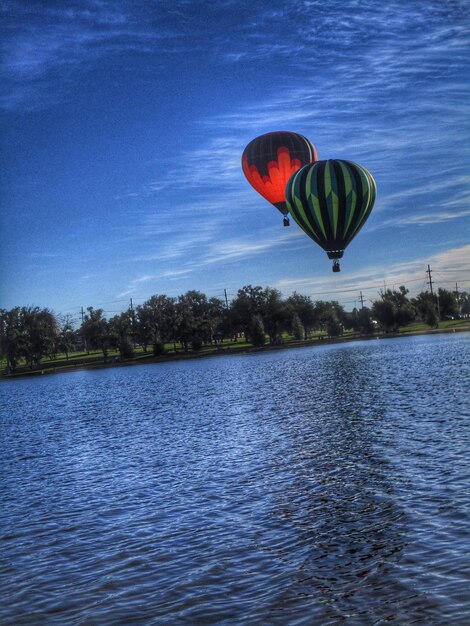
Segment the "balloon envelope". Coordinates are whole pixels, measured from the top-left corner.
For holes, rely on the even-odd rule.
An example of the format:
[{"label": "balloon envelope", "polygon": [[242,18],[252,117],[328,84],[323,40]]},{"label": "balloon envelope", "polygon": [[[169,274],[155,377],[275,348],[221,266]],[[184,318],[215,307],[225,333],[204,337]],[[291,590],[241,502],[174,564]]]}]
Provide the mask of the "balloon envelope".
[{"label": "balloon envelope", "polygon": [[285,217],[288,213],[285,197],[286,184],[290,177],[303,166],[318,160],[317,151],[311,142],[302,135],[287,131],[277,131],[262,135],[252,140],[246,147],[242,156],[242,165],[243,171],[248,181],[258,193],[275,206]]},{"label": "balloon envelope", "polygon": [[376,184],[370,172],[360,165],[344,160],[323,160],[315,163],[306,165],[291,176],[286,187],[286,202],[291,215],[304,232],[326,251],[330,259],[340,259],[345,249],[363,226],[373,207],[376,196]]}]

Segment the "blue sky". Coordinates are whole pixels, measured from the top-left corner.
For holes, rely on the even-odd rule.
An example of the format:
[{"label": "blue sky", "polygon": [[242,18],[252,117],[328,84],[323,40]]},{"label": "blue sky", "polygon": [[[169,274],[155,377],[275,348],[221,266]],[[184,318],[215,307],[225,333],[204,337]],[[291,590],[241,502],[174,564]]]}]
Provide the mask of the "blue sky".
[{"label": "blue sky", "polygon": [[[469,126],[470,6],[466,0],[274,0],[154,1],[61,0],[56,2],[1,0],[2,31],[1,226],[1,307],[35,305],[73,314],[90,305],[114,312],[144,301],[153,294],[179,295],[192,288],[213,296],[233,295],[246,284],[276,287],[287,297],[294,291],[326,299],[337,299],[352,309],[362,289],[366,298],[376,298],[381,287],[405,284],[412,293],[425,289],[428,262],[438,285],[470,290]],[[249,186],[240,168],[241,151],[254,136],[276,130],[292,130],[307,136],[316,146],[320,158],[347,158],[370,169],[378,185],[377,203],[366,225],[344,254],[341,274],[333,274],[326,254],[297,227],[283,228],[280,214]]]}]

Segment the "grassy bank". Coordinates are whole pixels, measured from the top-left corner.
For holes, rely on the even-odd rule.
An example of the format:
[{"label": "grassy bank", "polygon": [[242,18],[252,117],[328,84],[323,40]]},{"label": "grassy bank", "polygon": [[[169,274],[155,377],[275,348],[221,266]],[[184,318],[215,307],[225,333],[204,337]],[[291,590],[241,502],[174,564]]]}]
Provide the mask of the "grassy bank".
[{"label": "grassy bank", "polygon": [[307,346],[322,345],[329,343],[338,343],[360,339],[373,339],[389,337],[399,337],[422,334],[431,334],[447,332],[470,331],[470,319],[442,321],[438,329],[431,329],[423,323],[416,323],[400,328],[398,332],[393,334],[375,333],[371,335],[361,335],[350,330],[346,330],[340,337],[329,337],[323,332],[312,333],[311,337],[306,340],[297,340],[286,334],[279,344],[273,345],[267,343],[262,347],[256,348],[250,343],[241,339],[237,341],[225,340],[218,344],[204,345],[201,350],[185,352],[180,344],[176,344],[176,351],[173,343],[165,345],[166,354],[162,356],[154,356],[150,346],[146,353],[142,347],[136,347],[134,357],[129,359],[121,359],[118,351],[110,351],[105,360],[101,351],[70,353],[68,359],[64,353],[52,358],[43,360],[39,366],[32,369],[25,363],[20,363],[13,373],[7,373],[5,361],[0,362],[2,373],[0,380],[4,380],[16,377],[21,377],[71,371],[84,368],[96,368],[126,366],[147,363],[169,362],[168,361],[219,355]]}]

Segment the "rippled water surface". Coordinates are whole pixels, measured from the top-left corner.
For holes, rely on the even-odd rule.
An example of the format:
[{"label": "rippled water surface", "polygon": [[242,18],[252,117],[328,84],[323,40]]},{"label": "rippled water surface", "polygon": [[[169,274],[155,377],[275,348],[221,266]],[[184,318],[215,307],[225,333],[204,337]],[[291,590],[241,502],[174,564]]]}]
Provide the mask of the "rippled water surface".
[{"label": "rippled water surface", "polygon": [[65,374],[7,381],[0,384],[1,410],[0,623],[5,624],[258,624],[277,625],[470,624],[470,456],[469,389],[470,334],[456,334],[374,341]]}]

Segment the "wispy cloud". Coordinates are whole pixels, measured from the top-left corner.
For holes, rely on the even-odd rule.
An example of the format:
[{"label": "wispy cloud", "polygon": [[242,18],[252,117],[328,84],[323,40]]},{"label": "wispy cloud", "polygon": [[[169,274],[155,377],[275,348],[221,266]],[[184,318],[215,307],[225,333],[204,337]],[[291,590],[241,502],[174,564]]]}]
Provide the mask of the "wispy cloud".
[{"label": "wispy cloud", "polygon": [[277,233],[268,234],[262,237],[258,236],[250,238],[240,239],[228,239],[221,243],[213,245],[205,256],[200,260],[200,267],[216,264],[222,264],[233,261],[246,260],[265,252],[275,249],[280,253],[284,246],[290,246],[293,240],[304,237],[301,232],[292,230],[287,234],[277,228]]},{"label": "wispy cloud", "polygon": [[[59,7],[53,3],[42,6],[40,11],[31,5],[12,1],[4,3],[2,11],[4,17],[2,70],[4,86],[3,105],[6,109],[22,106],[28,108],[42,107],[61,95],[57,84],[53,90],[51,81],[59,78],[61,82],[69,80],[77,69],[95,63],[101,58],[126,52],[154,52],[157,42],[179,38],[178,32],[158,19],[158,28],[151,27],[146,19],[125,3],[102,0],[86,0],[81,7],[65,6]],[[9,18],[10,14],[21,17],[21,23]]]},{"label": "wispy cloud", "polygon": [[386,220],[375,226],[375,229],[382,228],[388,228],[391,226],[403,226],[420,225],[437,224],[470,216],[470,209],[463,209],[465,210],[447,211],[439,211],[432,213],[427,213],[407,214],[394,219]]},{"label": "wispy cloud", "polygon": [[421,257],[412,261],[364,267],[355,272],[349,272],[343,276],[335,277],[334,284],[330,277],[320,276],[310,276],[280,279],[272,285],[286,294],[295,291],[311,295],[318,299],[337,299],[342,300],[358,296],[362,290],[369,298],[375,298],[379,292],[385,288],[397,288],[401,285],[405,285],[413,295],[427,288],[426,268],[428,264],[432,266],[437,287],[441,283],[446,289],[453,285],[464,277],[470,275],[470,244],[456,248],[452,248],[427,257]]}]

